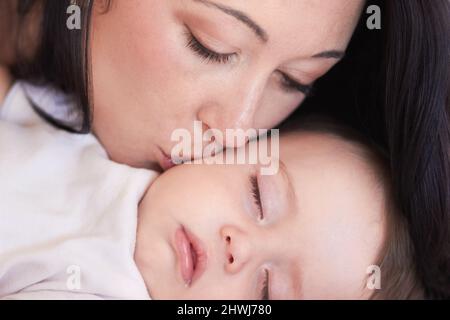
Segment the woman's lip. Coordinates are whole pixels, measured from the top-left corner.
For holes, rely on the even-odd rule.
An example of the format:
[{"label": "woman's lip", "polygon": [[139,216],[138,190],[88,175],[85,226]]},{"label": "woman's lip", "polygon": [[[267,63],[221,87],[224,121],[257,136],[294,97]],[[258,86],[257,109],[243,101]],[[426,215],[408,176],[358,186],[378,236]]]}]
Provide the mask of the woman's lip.
[{"label": "woman's lip", "polygon": [[159,164],[161,168],[165,171],[175,166],[176,165],[168,155],[161,149],[160,148],[161,154],[162,156]]},{"label": "woman's lip", "polygon": [[200,277],[205,272],[207,259],[205,250],[199,239],[185,228],[182,226],[175,231],[175,250],[177,254],[179,267],[182,278],[186,285],[190,285]]},{"label": "woman's lip", "polygon": [[166,154],[160,147],[160,151],[161,155],[161,159],[159,162],[160,167],[165,171],[179,164],[186,162],[192,162],[197,159],[193,156],[190,156],[183,158],[176,159],[174,163],[171,157]]}]

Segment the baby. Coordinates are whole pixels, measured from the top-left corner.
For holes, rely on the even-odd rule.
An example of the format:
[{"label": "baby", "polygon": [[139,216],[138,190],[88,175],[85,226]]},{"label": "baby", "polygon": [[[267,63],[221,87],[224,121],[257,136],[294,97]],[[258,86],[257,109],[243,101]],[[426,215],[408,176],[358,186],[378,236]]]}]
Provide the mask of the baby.
[{"label": "baby", "polygon": [[[382,160],[354,136],[347,137],[343,129],[312,121],[302,123],[303,129],[291,130],[280,138],[279,172],[274,175],[260,175],[259,165],[205,165],[186,164],[171,169],[158,177],[156,172],[133,168],[112,162],[93,135],[75,135],[53,128],[35,113],[20,86],[15,86],[0,111],[0,298],[11,299],[329,299],[405,298],[421,296],[411,261],[411,251],[405,224],[392,204],[387,175]],[[16,109],[9,108],[12,98]]]},{"label": "baby", "polygon": [[[149,189],[140,204],[135,260],[152,297],[162,299],[365,299],[371,298],[394,299],[421,298],[421,290],[417,283],[411,258],[411,250],[406,224],[395,208],[389,187],[389,177],[383,158],[367,146],[368,141],[351,130],[322,118],[310,118],[297,123],[298,128],[292,128],[280,137],[280,169],[276,175],[261,175],[259,165],[183,165],[170,170],[159,177]],[[247,152],[243,147],[236,152]]]}]

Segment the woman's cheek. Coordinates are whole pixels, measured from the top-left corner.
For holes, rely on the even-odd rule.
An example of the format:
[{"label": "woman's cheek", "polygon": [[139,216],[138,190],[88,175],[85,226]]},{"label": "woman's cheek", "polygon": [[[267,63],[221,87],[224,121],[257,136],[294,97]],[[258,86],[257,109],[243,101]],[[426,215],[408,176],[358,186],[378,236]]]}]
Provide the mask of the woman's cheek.
[{"label": "woman's cheek", "polygon": [[265,92],[259,109],[255,117],[255,127],[266,129],[275,128],[293,112],[294,112],[299,105],[304,101],[304,95],[300,94],[286,94],[279,89],[272,88],[268,86]]}]

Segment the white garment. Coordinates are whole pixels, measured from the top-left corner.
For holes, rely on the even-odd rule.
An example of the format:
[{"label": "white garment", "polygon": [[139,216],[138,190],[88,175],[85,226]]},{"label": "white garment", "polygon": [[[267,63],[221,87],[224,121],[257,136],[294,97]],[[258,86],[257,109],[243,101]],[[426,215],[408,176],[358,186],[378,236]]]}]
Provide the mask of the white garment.
[{"label": "white garment", "polygon": [[158,173],[152,171],[134,168],[112,162],[93,134],[84,135],[72,134],[55,128],[48,124],[35,113],[25,95],[24,84],[19,82],[14,85],[0,109],[0,298],[9,299],[149,299],[148,291],[133,259],[135,247],[137,222],[137,206],[144,193]]}]

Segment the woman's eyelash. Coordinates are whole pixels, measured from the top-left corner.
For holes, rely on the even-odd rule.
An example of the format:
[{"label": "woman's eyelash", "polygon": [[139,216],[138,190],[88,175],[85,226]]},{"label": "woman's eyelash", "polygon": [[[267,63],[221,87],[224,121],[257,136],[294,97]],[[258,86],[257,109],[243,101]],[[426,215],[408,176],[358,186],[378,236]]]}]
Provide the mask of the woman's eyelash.
[{"label": "woman's eyelash", "polygon": [[221,54],[213,51],[207,48],[196,39],[192,32],[188,31],[187,30],[186,34],[188,42],[187,43],[187,47],[191,49],[195,53],[202,58],[207,62],[212,62],[222,64],[228,63],[235,54]]},{"label": "woman's eyelash", "polygon": [[265,275],[263,284],[262,289],[260,294],[261,300],[269,300],[269,274],[268,270],[265,270]]},{"label": "woman's eyelash", "polygon": [[307,96],[311,94],[312,89],[312,85],[305,85],[297,82],[293,80],[285,74],[281,73],[282,79],[282,87],[285,91],[289,93],[295,91],[301,92]]},{"label": "woman's eyelash", "polygon": [[[211,62],[215,63],[224,64],[228,63],[236,54],[235,53],[229,54],[224,54],[218,53],[205,47],[193,34],[187,26],[185,34],[187,38],[187,42],[186,46],[190,49],[196,54],[207,62]],[[281,73],[282,77],[281,86],[284,91],[288,93],[297,92],[301,92],[307,96],[311,92],[312,86],[308,85],[301,84],[293,80],[285,74]]]},{"label": "woman's eyelash", "polygon": [[253,196],[255,203],[258,207],[259,211],[259,218],[261,221],[264,217],[263,209],[262,207],[261,196],[257,177],[254,175],[250,177],[251,187],[252,196]]}]

